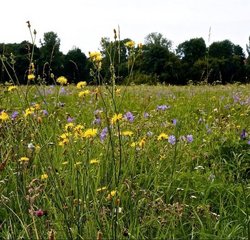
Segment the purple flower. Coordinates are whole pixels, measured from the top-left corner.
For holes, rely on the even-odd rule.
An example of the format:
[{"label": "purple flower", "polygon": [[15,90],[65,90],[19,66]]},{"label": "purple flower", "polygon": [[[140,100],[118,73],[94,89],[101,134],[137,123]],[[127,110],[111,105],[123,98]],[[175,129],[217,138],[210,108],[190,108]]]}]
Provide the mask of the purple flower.
[{"label": "purple flower", "polygon": [[99,118],[95,118],[92,123],[96,125],[102,124],[101,123],[101,119]]},{"label": "purple flower", "polygon": [[48,111],[46,110],[42,110],[43,115],[46,116],[48,115]]},{"label": "purple flower", "polygon": [[247,144],[250,145],[250,140],[248,140]]},{"label": "purple flower", "polygon": [[172,121],[173,125],[176,125],[177,123],[177,119],[173,119]]},{"label": "purple flower", "polygon": [[168,142],[173,145],[176,143],[176,139],[174,135],[170,135],[168,139]]},{"label": "purple flower", "polygon": [[74,118],[73,118],[69,116],[67,118],[67,122],[70,123],[74,121]]},{"label": "purple flower", "polygon": [[66,94],[66,91],[64,87],[63,86],[60,90],[59,94]]},{"label": "purple flower", "polygon": [[100,136],[100,140],[103,142],[106,137],[108,133],[108,128],[106,127],[101,131]]},{"label": "purple flower", "polygon": [[124,119],[130,122],[133,122],[134,120],[134,116],[131,112],[127,112],[124,116]]},{"label": "purple flower", "polygon": [[12,121],[13,120],[16,119],[16,118],[18,115],[19,114],[18,111],[14,111],[11,116]]},{"label": "purple flower", "polygon": [[244,129],[243,129],[240,136],[241,140],[245,140],[247,136],[246,130]]},{"label": "purple flower", "polygon": [[144,114],[144,118],[147,118],[151,115],[149,113],[145,112]]},{"label": "purple flower", "polygon": [[165,105],[158,105],[157,108],[157,110],[162,111],[164,111],[170,108],[169,106]]},{"label": "purple flower", "polygon": [[192,141],[193,143],[193,135],[189,134],[191,135],[187,135],[186,138],[187,142],[191,143]]}]

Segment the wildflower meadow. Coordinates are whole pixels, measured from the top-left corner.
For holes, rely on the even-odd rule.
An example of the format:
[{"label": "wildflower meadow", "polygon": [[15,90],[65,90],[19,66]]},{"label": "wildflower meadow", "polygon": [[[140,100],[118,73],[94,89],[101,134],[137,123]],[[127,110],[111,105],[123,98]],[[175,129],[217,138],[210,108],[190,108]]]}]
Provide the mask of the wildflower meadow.
[{"label": "wildflower meadow", "polygon": [[[116,72],[111,65],[109,83],[104,81],[101,74],[102,58],[100,52],[92,52],[89,56],[93,63],[91,74],[94,84],[90,85],[83,80],[75,84],[68,84],[68,79],[63,76],[54,77],[54,85],[47,85],[37,81],[32,58],[29,67],[27,85],[19,85],[16,78],[0,87],[0,234],[0,239],[179,239],[250,239],[250,164],[250,125],[250,85],[224,85],[176,86],[116,85]],[[131,75],[136,57],[133,53],[134,42],[128,44],[128,65]]]}]

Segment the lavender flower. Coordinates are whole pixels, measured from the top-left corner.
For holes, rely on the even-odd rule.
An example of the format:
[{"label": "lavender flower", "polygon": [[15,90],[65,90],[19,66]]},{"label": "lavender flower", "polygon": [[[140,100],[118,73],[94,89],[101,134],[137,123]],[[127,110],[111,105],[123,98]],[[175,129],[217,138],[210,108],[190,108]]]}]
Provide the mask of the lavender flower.
[{"label": "lavender flower", "polygon": [[244,129],[243,129],[240,136],[241,140],[245,140],[247,136],[246,130]]},{"label": "lavender flower", "polygon": [[46,110],[42,110],[43,115],[46,116],[48,115],[48,111]]},{"label": "lavender flower", "polygon": [[172,121],[173,125],[176,125],[177,123],[177,119],[173,119]]},{"label": "lavender flower", "polygon": [[18,111],[14,111],[11,116],[12,121],[13,120],[16,119],[16,118],[18,115],[19,114]]},{"label": "lavender flower", "polygon": [[150,114],[146,112],[144,114],[144,118],[146,118],[150,117]]},{"label": "lavender flower", "polygon": [[193,135],[189,134],[191,135],[187,135],[186,138],[187,142],[191,143],[192,141],[193,143]]},{"label": "lavender flower", "polygon": [[95,125],[97,125],[101,124],[101,119],[98,117],[94,119],[92,123]]},{"label": "lavender flower", "polygon": [[131,112],[127,112],[124,116],[124,119],[130,122],[133,122],[134,120],[134,116]]},{"label": "lavender flower", "polygon": [[174,135],[170,135],[168,139],[168,142],[173,145],[176,143],[176,137]]},{"label": "lavender flower", "polygon": [[75,119],[70,116],[67,117],[67,122],[70,123],[74,121],[74,120]]},{"label": "lavender flower", "polygon": [[103,142],[106,137],[108,133],[108,128],[106,127],[101,131],[100,136],[100,140]]},{"label": "lavender flower", "polygon": [[157,110],[162,111],[164,111],[170,108],[169,106],[165,105],[158,105],[157,108]]}]

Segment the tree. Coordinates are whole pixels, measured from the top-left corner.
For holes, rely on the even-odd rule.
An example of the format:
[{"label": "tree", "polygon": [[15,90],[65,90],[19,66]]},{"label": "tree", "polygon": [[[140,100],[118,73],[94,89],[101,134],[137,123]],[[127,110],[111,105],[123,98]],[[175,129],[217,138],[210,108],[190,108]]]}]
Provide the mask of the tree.
[{"label": "tree", "polygon": [[215,42],[210,45],[209,50],[209,67],[211,70],[210,82],[218,80],[222,82],[223,84],[227,83],[231,83],[236,81],[239,82],[246,82],[245,73],[245,65],[244,67],[245,56],[242,48],[238,45],[233,44],[230,40],[225,40],[223,41]]},{"label": "tree", "polygon": [[179,65],[179,61],[175,55],[171,50],[172,43],[168,39],[164,38],[162,34],[158,33],[151,33],[145,37],[145,45],[143,46],[141,59],[140,60],[140,70],[143,74],[147,74],[151,75],[159,80],[159,82],[166,83],[177,84],[181,83],[178,77],[178,72],[177,70]]},{"label": "tree", "polygon": [[203,78],[206,67],[205,60],[207,51],[205,42],[203,38],[193,38],[178,45],[177,50],[176,49],[177,54],[181,60],[182,67],[182,78],[186,81],[193,80],[191,81],[197,82],[201,80]]},{"label": "tree", "polygon": [[42,77],[47,83],[51,83],[52,79],[51,78],[51,73],[52,73],[56,76],[61,75],[61,73],[63,69],[63,64],[62,66],[64,56],[62,52],[60,52],[60,40],[57,35],[57,34],[51,31],[51,32],[44,33],[43,41],[40,41],[41,45],[40,52],[41,53],[39,63],[40,67],[39,71]]},{"label": "tree", "polygon": [[86,55],[78,48],[73,48],[72,50],[68,51],[69,52],[65,55],[64,64],[64,74],[68,79],[70,81],[74,83],[76,83],[80,81],[88,81],[89,77],[89,74],[88,63]]}]

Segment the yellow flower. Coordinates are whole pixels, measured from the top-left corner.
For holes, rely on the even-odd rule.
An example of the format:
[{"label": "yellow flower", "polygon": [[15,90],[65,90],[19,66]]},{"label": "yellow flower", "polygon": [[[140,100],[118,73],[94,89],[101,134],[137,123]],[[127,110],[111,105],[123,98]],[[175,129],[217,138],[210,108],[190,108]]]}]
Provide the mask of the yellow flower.
[{"label": "yellow flower", "polygon": [[37,103],[35,104],[34,105],[35,110],[39,110],[40,108],[40,104]]},{"label": "yellow flower", "polygon": [[7,90],[9,92],[10,92],[17,89],[17,86],[9,86]]},{"label": "yellow flower", "polygon": [[100,161],[96,159],[92,159],[91,161],[90,159],[90,164],[98,164]]},{"label": "yellow flower", "polygon": [[92,62],[97,63],[102,61],[102,56],[100,52],[94,51],[96,52],[89,52],[89,56]]},{"label": "yellow flower", "polygon": [[115,190],[113,190],[108,194],[107,199],[110,200],[117,194],[117,191]]},{"label": "yellow flower", "polygon": [[41,175],[41,180],[46,180],[48,177],[49,176],[45,173]]},{"label": "yellow flower", "polygon": [[83,137],[87,138],[91,138],[96,136],[97,134],[97,129],[88,129],[84,132]]},{"label": "yellow flower", "polygon": [[164,133],[161,133],[157,138],[158,141],[163,140],[164,140],[168,139],[168,135]]},{"label": "yellow flower", "polygon": [[28,74],[28,80],[31,81],[35,79],[35,75],[32,73],[30,74]]},{"label": "yellow flower", "polygon": [[132,147],[136,147],[137,143],[135,142],[133,142],[133,144],[132,142],[130,146]]},{"label": "yellow flower", "polygon": [[120,112],[119,114],[115,114],[112,118],[111,120],[111,124],[115,124],[116,122],[122,119],[122,115]]},{"label": "yellow flower", "polygon": [[131,40],[131,41],[126,42],[125,45],[126,47],[130,48],[134,48],[135,44],[135,42]]},{"label": "yellow flower", "polygon": [[87,85],[86,81],[81,81],[77,83],[76,87],[77,89],[81,89],[85,87]]},{"label": "yellow flower", "polygon": [[83,91],[79,92],[78,96],[81,98],[86,96],[90,94],[90,91],[88,90]]},{"label": "yellow flower", "polygon": [[84,126],[79,124],[78,125],[74,127],[74,135],[76,138],[79,137],[83,137],[84,132],[83,134],[83,132]]},{"label": "yellow flower", "polygon": [[21,162],[28,162],[29,160],[29,158],[27,157],[22,157],[18,160]]},{"label": "yellow flower", "polygon": [[65,130],[67,131],[73,128],[74,127],[74,123],[70,122],[71,123],[67,123],[65,126]]},{"label": "yellow flower", "polygon": [[34,114],[35,108],[34,107],[30,107],[26,109],[24,115],[26,117],[30,115]]},{"label": "yellow flower", "polygon": [[139,147],[142,148],[145,146],[145,138],[142,138],[138,143]]},{"label": "yellow flower", "polygon": [[122,134],[120,135],[127,136],[131,137],[133,134],[133,132],[131,131],[124,131],[121,133]]},{"label": "yellow flower", "polygon": [[9,120],[9,116],[6,112],[2,111],[0,114],[0,120],[5,121]]},{"label": "yellow flower", "polygon": [[61,76],[57,78],[56,82],[60,84],[61,85],[66,85],[67,83],[67,79],[63,76]]}]

